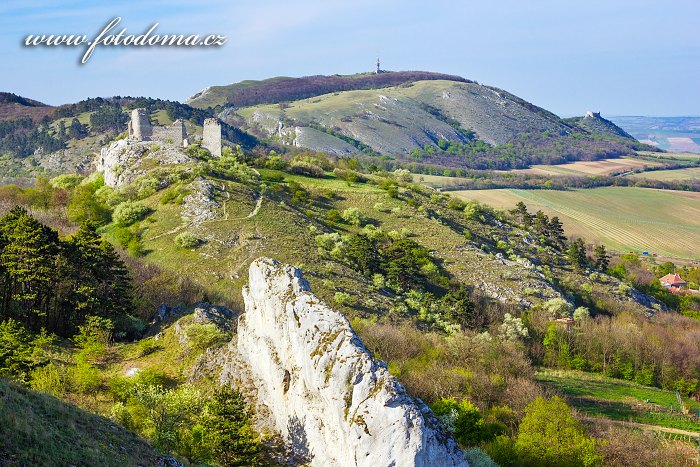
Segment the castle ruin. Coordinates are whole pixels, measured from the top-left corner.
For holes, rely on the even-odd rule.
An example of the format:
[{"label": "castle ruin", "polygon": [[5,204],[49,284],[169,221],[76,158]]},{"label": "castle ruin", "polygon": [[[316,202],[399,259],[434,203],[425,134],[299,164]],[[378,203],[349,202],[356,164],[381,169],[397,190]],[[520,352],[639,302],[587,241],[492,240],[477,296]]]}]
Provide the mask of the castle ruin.
[{"label": "castle ruin", "polygon": [[149,112],[147,109],[139,108],[141,109],[134,109],[131,113],[131,119],[128,125],[128,136],[130,140],[137,141],[156,141],[180,147],[186,147],[188,144],[188,137],[186,128],[183,120],[179,119],[168,126],[151,126]]},{"label": "castle ruin", "polygon": [[222,131],[221,122],[215,118],[209,118],[204,120],[202,146],[210,151],[213,156],[221,157],[222,153]]},{"label": "castle ruin", "polygon": [[[179,119],[168,126],[153,126],[150,121],[150,114],[148,110],[143,108],[135,109],[131,112],[131,118],[128,124],[128,139],[134,141],[155,141],[180,147],[186,147],[189,145],[188,134],[183,120]],[[213,156],[221,157],[222,151],[222,129],[220,120],[216,118],[209,118],[204,121],[203,129],[202,146],[210,151]]]}]

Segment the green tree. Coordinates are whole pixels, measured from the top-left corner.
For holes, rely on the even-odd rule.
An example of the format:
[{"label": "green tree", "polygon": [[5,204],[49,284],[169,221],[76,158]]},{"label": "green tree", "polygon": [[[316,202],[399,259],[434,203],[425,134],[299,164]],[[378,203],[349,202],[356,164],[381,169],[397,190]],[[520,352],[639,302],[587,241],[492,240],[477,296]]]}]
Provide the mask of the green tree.
[{"label": "green tree", "polygon": [[566,241],[566,237],[564,233],[563,225],[558,217],[554,216],[549,220],[548,229],[548,237],[556,244],[562,244]]},{"label": "green tree", "polygon": [[594,252],[594,263],[596,268],[602,271],[606,271],[609,265],[610,256],[608,254],[605,246],[601,244],[595,247]]},{"label": "green tree", "polygon": [[543,235],[547,235],[549,228],[549,219],[543,211],[538,210],[534,218],[533,223],[533,227],[535,231],[539,234]]},{"label": "green tree", "polygon": [[30,335],[22,324],[12,319],[9,319],[4,321],[0,322],[0,377],[10,378],[22,382],[26,382],[34,364],[32,357],[33,352],[32,339]]},{"label": "green tree", "polygon": [[531,227],[533,220],[533,216],[528,212],[527,207],[524,202],[520,201],[516,205],[514,209],[510,211],[510,212],[520,224],[522,224],[527,228]]},{"label": "green tree", "polygon": [[569,246],[567,250],[567,258],[569,262],[577,269],[581,270],[585,268],[587,261],[585,245],[583,239],[579,238],[572,242]]},{"label": "green tree", "polygon": [[88,135],[88,130],[86,125],[81,124],[77,118],[73,118],[70,126],[68,129],[68,136],[72,139],[82,139]]},{"label": "green tree", "polygon": [[445,314],[446,318],[455,323],[459,324],[464,328],[468,328],[474,325],[474,319],[475,305],[471,297],[469,289],[463,284],[459,285],[442,297],[441,301],[447,310]]},{"label": "green tree", "polygon": [[385,274],[390,283],[406,289],[424,284],[425,280],[420,268],[430,262],[429,251],[414,241],[409,239],[401,239],[394,242],[388,247],[383,252]]},{"label": "green tree", "polygon": [[346,256],[352,264],[355,269],[368,276],[378,271],[381,263],[381,257],[375,241],[364,235],[358,234],[354,234],[349,237],[346,242],[347,246]]},{"label": "green tree", "polygon": [[655,272],[657,277],[662,277],[668,274],[672,274],[676,272],[676,268],[674,263],[670,261],[667,261],[657,266]]},{"label": "green tree", "polygon": [[453,398],[446,399],[444,398],[435,402],[431,407],[436,416],[441,420],[448,430],[454,434],[456,440],[464,447],[473,446],[477,445],[488,437],[485,422],[478,408],[466,399],[458,402]]},{"label": "green tree", "polygon": [[3,273],[3,286],[2,317],[14,317],[27,325],[32,329],[38,331],[49,307],[56,279],[55,270],[58,247],[58,234],[48,227],[44,226],[22,208],[15,207],[0,220],[0,269]]},{"label": "green tree", "polygon": [[128,120],[128,116],[123,112],[120,105],[107,103],[98,109],[90,115],[90,124],[94,132],[108,132],[118,133],[125,130],[126,124]]},{"label": "green tree", "polygon": [[218,463],[225,467],[234,466],[253,466],[262,464],[262,446],[259,435],[255,431],[253,427],[252,414],[247,407],[243,396],[236,390],[226,387],[221,387],[213,396],[207,404],[207,411],[208,415],[204,420],[203,425],[207,434],[211,448]]},{"label": "green tree", "polygon": [[539,397],[525,408],[525,416],[520,425],[516,443],[516,449],[523,466],[547,466],[558,467],[581,466],[593,466],[602,464],[602,456],[597,453],[595,439],[587,436],[582,425],[572,417],[569,406],[560,398],[556,396],[549,400]]},{"label": "green tree", "polygon": [[78,185],[73,192],[68,207],[68,213],[69,219],[76,223],[80,223],[89,221],[99,225],[105,225],[110,221],[111,215],[110,209],[98,201],[94,195],[98,187],[94,184]]}]

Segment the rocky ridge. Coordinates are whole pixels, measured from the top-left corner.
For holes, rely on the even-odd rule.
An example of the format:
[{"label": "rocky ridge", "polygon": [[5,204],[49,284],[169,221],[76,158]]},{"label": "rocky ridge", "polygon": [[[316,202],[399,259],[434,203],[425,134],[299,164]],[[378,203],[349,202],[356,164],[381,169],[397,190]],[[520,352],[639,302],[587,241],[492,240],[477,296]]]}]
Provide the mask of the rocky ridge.
[{"label": "rocky ridge", "polygon": [[439,423],[426,405],[408,395],[404,387],[391,375],[383,362],[375,362],[343,316],[321,303],[312,293],[300,270],[262,257],[251,264],[249,272],[249,285],[243,292],[246,309],[238,324],[237,349],[242,360],[247,362],[258,394],[258,401],[269,408],[276,428],[298,456],[306,458],[310,465],[327,466],[370,465],[432,466],[468,466],[465,455],[453,439],[441,431]]}]

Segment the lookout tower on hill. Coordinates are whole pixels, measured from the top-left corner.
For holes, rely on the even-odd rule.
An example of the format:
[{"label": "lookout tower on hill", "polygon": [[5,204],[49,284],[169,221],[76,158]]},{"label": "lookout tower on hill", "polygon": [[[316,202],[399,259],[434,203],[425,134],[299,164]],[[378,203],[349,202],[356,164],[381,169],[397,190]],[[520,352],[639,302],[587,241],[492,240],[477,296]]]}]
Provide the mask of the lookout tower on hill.
[{"label": "lookout tower on hill", "polygon": [[375,74],[377,74],[381,73],[380,65],[380,61],[379,57],[377,57],[376,66]]}]

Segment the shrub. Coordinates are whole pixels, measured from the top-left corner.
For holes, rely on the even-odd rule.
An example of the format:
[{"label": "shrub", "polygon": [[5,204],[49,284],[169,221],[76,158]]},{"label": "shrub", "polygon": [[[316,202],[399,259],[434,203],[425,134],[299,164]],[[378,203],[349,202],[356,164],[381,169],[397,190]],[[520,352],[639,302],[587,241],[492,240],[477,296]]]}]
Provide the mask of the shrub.
[{"label": "shrub", "polygon": [[383,289],[386,285],[386,281],[384,276],[383,275],[379,273],[375,273],[372,277],[372,281],[375,288],[379,289]]},{"label": "shrub", "polygon": [[343,292],[336,292],[334,296],[334,301],[339,305],[344,305],[348,304],[351,300],[351,296],[347,293]]},{"label": "shrub", "polygon": [[576,321],[580,321],[585,320],[590,318],[590,313],[588,308],[582,306],[575,309],[573,315],[573,319]]},{"label": "shrub", "polygon": [[149,208],[137,202],[126,201],[118,205],[115,209],[113,215],[113,219],[116,224],[123,227],[128,226],[140,220],[148,214]]},{"label": "shrub", "polygon": [[498,467],[499,465],[490,458],[488,454],[479,448],[471,448],[466,450],[465,451],[465,455],[468,461],[470,466],[477,467]]},{"label": "shrub", "polygon": [[292,162],[289,167],[289,171],[292,173],[311,177],[320,178],[324,178],[325,174],[324,170],[320,167],[308,161],[301,161],[297,160]]},{"label": "shrub", "polygon": [[435,402],[431,407],[433,411],[462,446],[473,446],[478,444],[487,437],[484,420],[478,408],[469,401],[465,399],[458,403],[455,399],[451,398],[447,399],[443,398]]},{"label": "shrub", "polygon": [[349,224],[359,226],[363,225],[366,221],[366,219],[359,209],[355,207],[351,207],[344,210],[341,214],[342,219]]},{"label": "shrub", "polygon": [[594,439],[586,436],[583,426],[572,417],[569,406],[560,398],[556,396],[549,400],[545,399],[540,396],[525,408],[525,416],[520,425],[516,443],[516,449],[523,465],[530,466],[542,465],[563,467],[575,465],[586,466],[601,465],[602,457],[597,453]]},{"label": "shrub", "polygon": [[450,198],[447,205],[450,209],[458,210],[462,210],[466,207],[466,203],[454,197],[450,197]]},{"label": "shrub", "polygon": [[54,188],[66,189],[70,189],[75,187],[82,181],[84,177],[76,174],[62,174],[50,180],[49,184]]},{"label": "shrub", "polygon": [[70,370],[70,379],[72,388],[82,394],[95,394],[102,385],[101,371],[97,368],[87,363],[79,363]]},{"label": "shrub", "polygon": [[555,298],[549,300],[543,304],[544,309],[549,312],[551,316],[556,318],[561,317],[569,317],[573,309],[572,305],[562,298]]},{"label": "shrub", "polygon": [[518,457],[514,441],[511,437],[504,435],[496,437],[484,447],[486,451],[492,460],[502,467],[508,467],[517,465]]},{"label": "shrub", "polygon": [[47,364],[49,365],[37,368],[31,372],[31,376],[30,385],[33,390],[43,392],[58,397],[62,397],[66,389],[64,380],[58,367],[52,363]]},{"label": "shrub", "polygon": [[381,202],[378,202],[373,205],[374,210],[381,212],[388,212],[388,210],[385,205],[385,204]]},{"label": "shrub", "polygon": [[413,181],[413,176],[409,170],[405,169],[396,169],[393,173],[396,180],[409,183]]},{"label": "shrub", "polygon": [[195,248],[201,244],[201,240],[191,232],[186,231],[177,235],[174,239],[175,245],[181,248],[186,249],[190,249]]}]

